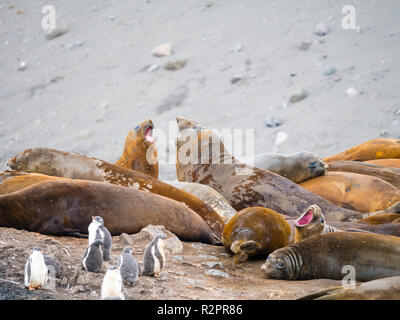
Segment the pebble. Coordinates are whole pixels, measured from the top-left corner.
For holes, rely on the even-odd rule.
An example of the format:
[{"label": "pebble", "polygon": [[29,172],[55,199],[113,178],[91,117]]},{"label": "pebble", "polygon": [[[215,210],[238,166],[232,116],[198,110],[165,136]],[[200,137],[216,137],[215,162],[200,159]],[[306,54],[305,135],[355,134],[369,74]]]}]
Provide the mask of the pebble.
[{"label": "pebble", "polygon": [[84,45],[84,42],[82,41],[77,41],[79,42],[75,42],[67,44],[65,47],[67,50],[73,50],[80,47]]},{"label": "pebble", "polygon": [[242,81],[242,77],[240,76],[236,76],[231,79],[231,83],[234,84],[238,83]]},{"label": "pebble", "polygon": [[146,71],[149,72],[153,72],[159,69],[159,65],[155,64],[153,64],[149,66]]},{"label": "pebble", "polygon": [[68,32],[69,31],[65,28],[61,27],[57,27],[54,29],[50,29],[50,30],[46,32],[46,39],[49,40],[53,39],[62,35]]},{"label": "pebble", "polygon": [[19,71],[25,71],[27,69],[27,65],[26,62],[22,61],[17,69]]},{"label": "pebble", "polygon": [[240,43],[236,43],[233,47],[231,47],[230,51],[233,52],[240,52],[244,50],[244,46]]},{"label": "pebble", "polygon": [[178,60],[171,61],[167,63],[164,67],[164,69],[172,71],[176,71],[182,68],[186,65],[187,61],[186,59],[180,60],[176,59]]},{"label": "pebble", "polygon": [[154,49],[153,52],[152,52],[154,56],[158,57],[169,56],[172,54],[172,44],[170,43],[166,43],[164,44],[163,44]]},{"label": "pebble", "polygon": [[283,131],[280,131],[276,134],[275,139],[275,146],[277,146],[281,144],[287,140],[288,136],[288,134],[287,133]]},{"label": "pebble", "polygon": [[329,31],[327,27],[323,22],[319,22],[317,25],[315,30],[314,33],[319,36],[323,36],[327,35]]},{"label": "pebble", "polygon": [[211,269],[209,270],[208,270],[204,273],[206,274],[214,277],[218,277],[229,278],[229,274],[225,272],[219,270]]},{"label": "pebble", "polygon": [[91,133],[92,132],[88,129],[86,130],[84,130],[79,133],[78,138],[82,140],[88,139],[90,137]]},{"label": "pebble", "polygon": [[202,249],[203,248],[201,244],[197,243],[195,243],[191,244],[192,247],[196,249]]},{"label": "pebble", "polygon": [[351,98],[352,98],[358,95],[358,91],[356,90],[352,87],[351,87],[346,90],[346,94]]},{"label": "pebble", "polygon": [[380,133],[380,136],[385,137],[387,137],[389,135],[387,131],[384,131]]},{"label": "pebble", "polygon": [[[400,109],[396,111],[396,115],[400,115]],[[0,122],[0,124],[1,124],[1,123]]]},{"label": "pebble", "polygon": [[220,269],[224,269],[224,268],[221,262],[204,262],[203,261],[202,266],[205,266],[211,269],[213,268]]},{"label": "pebble", "polygon": [[323,73],[324,76],[329,76],[335,73],[336,71],[336,69],[332,66],[327,66],[329,67],[325,67]]},{"label": "pebble", "polygon": [[171,259],[178,262],[183,262],[184,258],[181,256],[175,256]]},{"label": "pebble", "polygon": [[302,42],[296,45],[296,48],[303,51],[307,51],[311,46],[312,42],[306,41],[302,41]]},{"label": "pebble", "polygon": [[306,98],[308,95],[307,91],[303,88],[297,88],[293,93],[289,100],[291,103],[295,103],[300,101]]},{"label": "pebble", "polygon": [[271,116],[273,117],[269,117],[266,121],[265,119],[264,123],[266,126],[271,128],[280,126],[281,125],[284,123],[284,120],[278,117]]}]

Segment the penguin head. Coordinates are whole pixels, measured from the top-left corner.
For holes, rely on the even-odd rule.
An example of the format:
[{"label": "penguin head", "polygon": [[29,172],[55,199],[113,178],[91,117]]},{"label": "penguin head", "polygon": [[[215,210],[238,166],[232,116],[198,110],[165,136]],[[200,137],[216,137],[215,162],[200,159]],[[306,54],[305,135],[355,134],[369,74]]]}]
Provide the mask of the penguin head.
[{"label": "penguin head", "polygon": [[36,246],[31,250],[34,251],[42,252],[42,248],[38,246]]},{"label": "penguin head", "polygon": [[165,242],[166,236],[164,235],[160,235],[155,237],[154,242],[160,250],[164,250],[165,248]]},{"label": "penguin head", "polygon": [[92,222],[94,222],[100,225],[104,225],[104,221],[102,217],[98,216],[92,216]]},{"label": "penguin head", "polygon": [[124,247],[124,248],[122,252],[125,253],[132,254],[133,248],[129,246],[128,246]]}]

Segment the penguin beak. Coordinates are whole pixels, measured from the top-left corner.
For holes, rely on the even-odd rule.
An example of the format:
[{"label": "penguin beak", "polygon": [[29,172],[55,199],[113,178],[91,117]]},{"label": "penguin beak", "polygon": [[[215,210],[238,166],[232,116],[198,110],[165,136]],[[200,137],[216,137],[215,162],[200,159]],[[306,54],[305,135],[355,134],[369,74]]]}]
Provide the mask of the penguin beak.
[{"label": "penguin beak", "polygon": [[96,220],[94,216],[92,216],[92,221]]}]

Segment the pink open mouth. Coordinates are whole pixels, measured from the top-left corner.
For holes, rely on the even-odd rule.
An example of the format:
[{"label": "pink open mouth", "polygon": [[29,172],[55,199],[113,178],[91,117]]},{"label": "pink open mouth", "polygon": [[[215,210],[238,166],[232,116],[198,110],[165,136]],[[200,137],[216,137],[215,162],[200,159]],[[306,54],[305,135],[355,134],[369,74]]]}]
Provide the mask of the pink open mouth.
[{"label": "pink open mouth", "polygon": [[298,219],[295,223],[296,226],[303,226],[307,225],[312,221],[313,217],[313,212],[312,210],[308,210],[303,216]]},{"label": "pink open mouth", "polygon": [[154,143],[155,140],[154,139],[152,135],[152,131],[153,129],[150,125],[146,130],[145,132],[145,136],[146,140],[150,143]]}]

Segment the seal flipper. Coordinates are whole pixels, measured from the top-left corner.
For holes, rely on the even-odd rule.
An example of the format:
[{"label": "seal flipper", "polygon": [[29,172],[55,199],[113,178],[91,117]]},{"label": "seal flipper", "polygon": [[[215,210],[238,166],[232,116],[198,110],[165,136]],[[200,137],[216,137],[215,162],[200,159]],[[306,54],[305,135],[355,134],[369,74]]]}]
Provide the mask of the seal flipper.
[{"label": "seal flipper", "polygon": [[308,295],[300,297],[301,298],[295,299],[298,300],[313,300],[329,295],[333,293],[339,292],[339,291],[344,288],[341,286],[336,286],[334,287],[326,288],[320,291],[314,292]]}]

